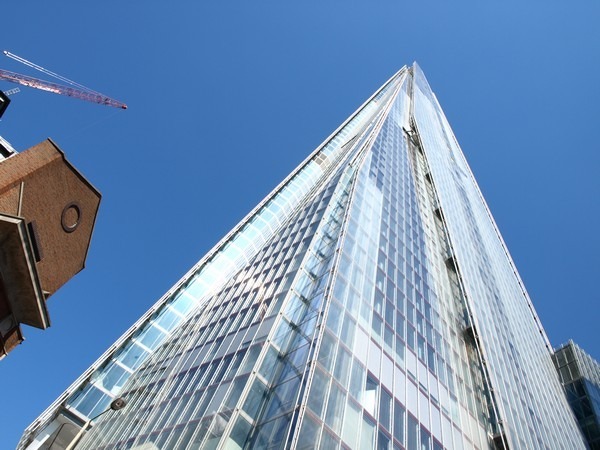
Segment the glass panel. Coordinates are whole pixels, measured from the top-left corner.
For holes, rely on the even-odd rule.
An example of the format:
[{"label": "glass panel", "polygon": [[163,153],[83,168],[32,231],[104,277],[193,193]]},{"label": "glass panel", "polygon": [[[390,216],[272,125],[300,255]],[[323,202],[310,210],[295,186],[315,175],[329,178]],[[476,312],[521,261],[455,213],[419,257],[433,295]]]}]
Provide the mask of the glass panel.
[{"label": "glass panel", "polygon": [[342,421],[343,414],[345,402],[345,397],[343,391],[333,382],[331,389],[327,408],[326,421],[327,425],[337,433],[340,433],[340,428]]},{"label": "glass panel", "polygon": [[247,398],[243,406],[243,410],[251,417],[255,419],[259,409],[265,397],[266,390],[266,386],[259,380],[255,379]]},{"label": "glass panel", "polygon": [[92,385],[88,385],[74,401],[69,403],[69,405],[75,408],[89,418],[92,418],[107,408],[113,399]]},{"label": "glass panel", "polygon": [[322,434],[321,441],[319,448],[323,450],[335,450],[339,447],[339,443],[335,436],[334,436],[329,432],[325,429],[324,429]]},{"label": "glass panel", "polygon": [[378,436],[377,449],[380,450],[390,450],[390,439],[381,431],[379,431]]},{"label": "glass panel", "polygon": [[241,450],[244,446],[246,442],[248,436],[251,430],[251,425],[242,417],[238,417],[238,418],[225,444],[224,449],[229,450]]},{"label": "glass panel", "polygon": [[352,368],[352,372],[350,380],[349,392],[357,401],[361,401],[361,395],[363,388],[365,370],[359,362],[355,358]]},{"label": "glass panel", "polygon": [[148,353],[141,347],[131,340],[129,344],[124,352],[119,355],[116,359],[126,366],[133,370],[139,367],[148,355]]},{"label": "glass panel", "polygon": [[396,400],[394,403],[394,436],[398,441],[404,445],[404,431],[405,411],[404,407],[398,402]]},{"label": "glass panel", "polygon": [[239,400],[242,394],[244,388],[246,384],[248,378],[247,374],[234,380],[232,389],[229,394],[228,399],[225,403],[225,406],[230,409],[233,409]]},{"label": "glass panel", "polygon": [[108,366],[102,374],[95,382],[108,391],[114,394],[119,393],[130,374],[124,368],[113,362]]},{"label": "glass panel", "polygon": [[351,447],[349,448],[356,448],[357,441],[360,422],[361,410],[360,406],[349,399],[346,405],[346,409],[344,419],[342,437],[345,443]]},{"label": "glass panel", "polygon": [[196,301],[191,297],[191,292],[186,291],[178,295],[171,303],[171,307],[184,316],[196,305]]},{"label": "glass panel", "polygon": [[375,423],[370,419],[366,416],[363,415],[362,427],[361,431],[360,440],[361,443],[360,448],[363,449],[370,449],[374,447],[375,429]]},{"label": "glass panel", "polygon": [[430,450],[431,442],[431,436],[429,432],[423,427],[421,427],[421,445],[420,450]]},{"label": "glass panel", "polygon": [[316,369],[314,374],[313,379],[311,386],[311,391],[309,396],[308,405],[309,407],[318,417],[322,415],[322,411],[327,392],[329,379],[320,369]]},{"label": "glass panel", "polygon": [[415,449],[419,448],[418,445],[419,425],[417,420],[413,416],[409,414],[408,416],[407,431],[407,448],[411,449]]},{"label": "glass panel", "polygon": [[386,429],[391,431],[392,427],[391,426],[391,402],[392,398],[386,391],[382,389],[380,398],[379,419],[380,424],[386,428]]},{"label": "glass panel", "polygon": [[171,331],[175,326],[181,322],[182,318],[169,308],[165,308],[161,313],[157,319],[155,319],[155,323],[166,330]]},{"label": "glass panel", "polygon": [[157,347],[162,343],[166,336],[162,331],[150,324],[145,330],[141,332],[137,338],[141,343],[153,351]]},{"label": "glass panel", "polygon": [[361,396],[360,400],[362,405],[368,413],[369,412],[373,416],[375,416],[377,401],[377,396],[378,384],[376,380],[369,375],[368,375],[366,380],[365,387]]},{"label": "glass panel", "polygon": [[314,449],[318,439],[318,435],[320,430],[319,425],[312,420],[310,416],[306,415],[303,421],[302,428],[298,436],[297,450],[310,450]]},{"label": "glass panel", "polygon": [[340,345],[338,351],[338,355],[336,361],[334,373],[335,378],[345,387],[348,383],[348,377],[350,369],[350,364],[352,360],[349,352]]}]

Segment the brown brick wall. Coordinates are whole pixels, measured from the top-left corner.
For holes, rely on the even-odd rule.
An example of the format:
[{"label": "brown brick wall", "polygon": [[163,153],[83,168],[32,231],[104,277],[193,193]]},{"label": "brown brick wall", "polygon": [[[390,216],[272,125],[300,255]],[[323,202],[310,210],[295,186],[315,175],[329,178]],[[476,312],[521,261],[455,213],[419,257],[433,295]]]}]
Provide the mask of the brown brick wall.
[{"label": "brown brick wall", "polygon": [[[19,156],[29,153],[40,153],[40,159],[46,163],[24,178],[24,185],[21,216],[29,222],[34,222],[42,257],[37,266],[42,288],[52,294],[74,275],[84,268],[85,261],[100,200],[100,195],[65,159],[63,154],[48,140],[18,155]],[[68,231],[70,226],[75,224],[73,231]]]},{"label": "brown brick wall", "polygon": [[18,215],[19,194],[20,190],[20,182],[17,185],[7,189],[2,193],[0,195],[0,212],[2,212],[11,215]]},{"label": "brown brick wall", "polygon": [[[49,294],[53,293],[84,267],[101,196],[97,190],[67,161],[61,150],[49,139],[25,151],[0,162],[0,213],[22,217],[27,224],[35,224],[29,228],[30,238],[40,251],[41,259],[35,264],[42,289]],[[0,337],[1,345],[0,354],[13,348],[23,340],[19,325]],[[6,317],[11,311],[7,299],[0,296],[0,316]],[[19,212],[19,201],[22,207]]]}]

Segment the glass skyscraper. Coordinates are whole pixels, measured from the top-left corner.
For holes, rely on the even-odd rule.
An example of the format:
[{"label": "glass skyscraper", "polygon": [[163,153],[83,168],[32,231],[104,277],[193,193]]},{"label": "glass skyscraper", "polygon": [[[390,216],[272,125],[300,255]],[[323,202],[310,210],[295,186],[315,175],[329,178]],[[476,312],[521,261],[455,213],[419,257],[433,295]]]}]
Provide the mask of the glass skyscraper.
[{"label": "glass skyscraper", "polygon": [[[420,68],[416,65],[397,72],[217,245],[25,431],[19,449],[58,448],[79,439],[77,449],[407,449],[577,449],[586,447],[552,362],[552,350],[519,275],[447,121]],[[109,411],[93,420],[119,396],[128,402],[121,411]]]},{"label": "glass skyscraper", "polygon": [[566,391],[568,400],[591,450],[600,450],[600,364],[573,342],[569,341],[556,350],[553,359],[560,378]]}]

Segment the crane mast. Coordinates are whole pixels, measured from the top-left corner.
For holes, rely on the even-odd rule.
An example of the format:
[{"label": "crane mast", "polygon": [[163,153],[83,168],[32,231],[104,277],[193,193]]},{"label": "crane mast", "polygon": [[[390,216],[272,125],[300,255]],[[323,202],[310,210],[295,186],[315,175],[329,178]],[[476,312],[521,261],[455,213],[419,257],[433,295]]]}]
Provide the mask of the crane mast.
[{"label": "crane mast", "polygon": [[1,69],[0,70],[0,79],[25,86],[34,88],[91,102],[119,108],[123,109],[127,109],[127,105],[98,92],[92,90],[84,86],[52,72],[7,51],[4,51],[5,55],[15,60],[64,82],[71,84],[70,86],[43,80],[29,76]]}]

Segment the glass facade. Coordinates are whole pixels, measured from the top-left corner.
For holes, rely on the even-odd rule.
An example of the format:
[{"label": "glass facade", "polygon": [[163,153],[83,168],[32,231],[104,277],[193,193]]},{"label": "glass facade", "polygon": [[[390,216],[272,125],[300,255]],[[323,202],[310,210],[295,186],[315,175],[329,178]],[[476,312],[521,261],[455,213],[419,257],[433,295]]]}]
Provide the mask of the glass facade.
[{"label": "glass facade", "polygon": [[25,431],[19,449],[38,449],[59,436],[66,423],[80,427],[107,409],[114,398],[123,397],[128,403],[125,409],[97,417],[76,448],[81,449],[369,449],[562,449],[586,448],[552,363],[550,346],[506,248],[450,128],[420,68],[416,64],[395,74],[261,203]]},{"label": "glass facade", "polygon": [[561,381],[566,392],[568,401],[575,415],[588,444],[592,450],[600,450],[600,364],[573,342],[569,341],[554,352],[553,359]]}]

